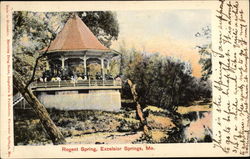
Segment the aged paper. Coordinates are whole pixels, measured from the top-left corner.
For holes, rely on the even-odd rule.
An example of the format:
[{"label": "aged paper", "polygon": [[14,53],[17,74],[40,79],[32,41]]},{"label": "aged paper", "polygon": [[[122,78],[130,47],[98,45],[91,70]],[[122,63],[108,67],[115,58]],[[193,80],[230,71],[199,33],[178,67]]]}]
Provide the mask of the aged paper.
[{"label": "aged paper", "polygon": [[[249,129],[250,125],[249,112],[249,8],[249,1],[245,0],[232,1],[221,0],[217,1],[167,1],[153,2],[149,1],[143,2],[136,1],[116,2],[56,2],[1,2],[1,94],[0,98],[1,102],[1,157],[6,158],[53,158],[57,157],[61,158],[118,157],[194,157],[208,156],[210,157],[233,156],[249,156],[249,140],[250,134]],[[43,145],[28,144],[19,145],[15,144],[14,122],[13,91],[13,57],[12,53],[13,47],[13,22],[12,20],[14,11],[43,12],[63,12],[92,11],[137,12],[164,12],[165,10],[182,12],[182,10],[205,10],[211,12],[211,32],[212,48],[210,53],[212,54],[212,73],[211,77],[212,85],[212,109],[208,108],[210,113],[205,114],[212,118],[208,121],[212,126],[212,134],[208,128],[204,128],[212,137],[212,142],[201,142],[171,143],[158,143],[114,144],[88,144],[84,143],[55,145],[51,143]],[[159,39],[153,39],[149,42],[144,44],[149,46]],[[200,18],[197,15],[193,14],[192,19]],[[139,37],[136,42],[144,41]],[[178,30],[181,35],[185,33],[180,30]],[[155,24],[155,30],[160,29]],[[171,43],[166,46],[170,49]],[[175,47],[180,48],[181,43]],[[207,121],[201,119],[201,123]],[[184,55],[177,55],[180,57]],[[169,39],[165,40],[169,42]]]}]

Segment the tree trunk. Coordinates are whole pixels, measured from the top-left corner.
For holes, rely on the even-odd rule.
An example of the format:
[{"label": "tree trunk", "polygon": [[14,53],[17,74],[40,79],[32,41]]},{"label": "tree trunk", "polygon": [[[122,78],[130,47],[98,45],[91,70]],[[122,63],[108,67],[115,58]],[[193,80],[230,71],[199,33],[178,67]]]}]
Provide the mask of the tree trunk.
[{"label": "tree trunk", "polygon": [[141,106],[139,102],[138,97],[136,90],[136,85],[132,83],[132,81],[128,79],[127,81],[130,87],[131,92],[133,97],[133,99],[136,104],[136,112],[142,125],[143,129],[145,135],[149,136],[149,132],[146,120],[145,119],[143,116],[143,114]]},{"label": "tree trunk", "polygon": [[44,105],[40,103],[36,97],[33,93],[29,88],[25,88],[25,84],[24,83],[21,79],[22,79],[20,74],[15,71],[13,73],[13,84],[22,95],[25,99],[32,107],[35,112],[39,118],[43,126],[50,137],[53,143],[53,144],[57,145],[58,144],[62,144],[66,142],[63,135],[62,134],[51,119]]}]

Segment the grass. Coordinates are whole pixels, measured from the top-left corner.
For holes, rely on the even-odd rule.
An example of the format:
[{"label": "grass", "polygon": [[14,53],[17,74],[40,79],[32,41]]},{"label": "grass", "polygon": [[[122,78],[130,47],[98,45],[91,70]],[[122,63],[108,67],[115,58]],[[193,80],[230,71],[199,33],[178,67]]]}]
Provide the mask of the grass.
[{"label": "grass", "polygon": [[168,111],[161,108],[157,108],[159,107],[148,105],[150,106],[148,106],[142,110],[145,111],[150,111],[155,112],[159,112],[163,113],[168,112]]},{"label": "grass", "polygon": [[191,106],[186,107],[188,106],[178,106],[176,113],[177,112],[181,114],[187,114],[192,112],[203,111],[207,111],[211,112],[212,110],[212,105],[211,101],[207,103],[205,103],[202,101],[200,101],[196,102],[198,101],[194,102]]}]

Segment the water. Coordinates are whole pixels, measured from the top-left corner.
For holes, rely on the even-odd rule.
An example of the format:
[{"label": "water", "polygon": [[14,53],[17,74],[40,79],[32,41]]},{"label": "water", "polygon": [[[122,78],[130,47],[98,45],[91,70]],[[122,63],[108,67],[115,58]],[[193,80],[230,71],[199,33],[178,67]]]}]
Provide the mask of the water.
[{"label": "water", "polygon": [[184,117],[183,121],[184,127],[185,127],[183,132],[184,138],[184,142],[212,142],[212,113],[209,111],[202,111],[198,112],[192,112],[187,114],[182,117]]}]

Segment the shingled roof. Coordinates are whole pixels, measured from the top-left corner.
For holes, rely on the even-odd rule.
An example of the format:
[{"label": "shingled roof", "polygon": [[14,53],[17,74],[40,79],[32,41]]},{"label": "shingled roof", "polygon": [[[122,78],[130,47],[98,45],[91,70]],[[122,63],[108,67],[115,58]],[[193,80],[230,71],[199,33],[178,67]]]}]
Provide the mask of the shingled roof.
[{"label": "shingled roof", "polygon": [[68,51],[78,51],[91,50],[110,51],[110,49],[109,49],[99,42],[98,40],[88,27],[83,22],[78,15],[75,14],[71,17],[70,17],[61,31],[51,43],[50,48],[49,46],[48,52]]}]

